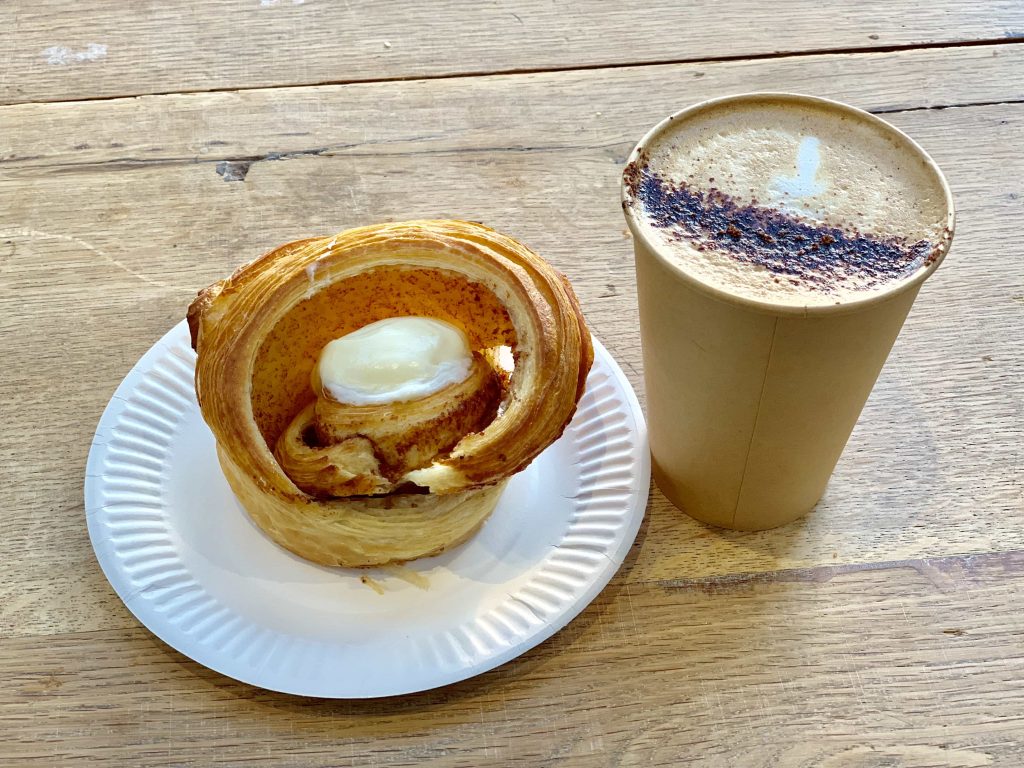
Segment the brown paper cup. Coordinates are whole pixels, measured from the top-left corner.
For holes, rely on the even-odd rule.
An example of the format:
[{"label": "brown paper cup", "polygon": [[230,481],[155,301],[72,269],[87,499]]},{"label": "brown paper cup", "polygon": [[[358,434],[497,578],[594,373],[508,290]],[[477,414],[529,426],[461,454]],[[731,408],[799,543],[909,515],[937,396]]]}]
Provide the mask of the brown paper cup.
[{"label": "brown paper cup", "polygon": [[[721,527],[743,530],[763,530],[790,522],[809,512],[819,500],[922,283],[940,263],[945,251],[908,281],[845,304],[806,307],[777,306],[720,291],[682,272],[636,224],[633,209],[624,206],[634,242],[653,474],[660,489],[677,507],[696,519]],[[849,115],[884,125],[910,153],[927,161],[942,182],[948,209],[949,245],[954,219],[951,191],[934,163],[918,145],[895,128],[868,113],[835,102],[790,94],[769,94],[780,99],[825,103]],[[633,161],[670,121],[721,101],[698,103],[659,124],[639,143],[629,161]],[[727,99],[764,98],[767,94],[747,94]]]}]

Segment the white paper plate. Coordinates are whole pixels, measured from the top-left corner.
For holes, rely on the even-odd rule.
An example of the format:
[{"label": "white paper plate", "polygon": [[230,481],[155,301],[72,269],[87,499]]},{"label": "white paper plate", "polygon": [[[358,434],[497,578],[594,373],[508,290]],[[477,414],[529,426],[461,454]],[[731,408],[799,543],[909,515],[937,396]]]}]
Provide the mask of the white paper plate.
[{"label": "white paper plate", "polygon": [[[577,615],[611,579],[634,541],[646,507],[650,470],[645,423],[634,393],[620,369],[600,343],[584,397],[566,434],[510,482],[490,520],[467,543],[442,555],[407,565],[430,581],[427,590],[390,571],[325,568],[307,562],[278,547],[255,527],[229,490],[215,457],[214,440],[199,412],[193,389],[194,358],[185,323],[180,323],[144,355],[120,385],[100,420],[87,463],[85,497],[89,532],[100,566],[119,596],[142,623],[166,643],[205,666],[239,680],[273,690],[311,696],[357,698],[383,696],[423,690],[471,677],[512,659],[551,636]],[[360,580],[364,574],[385,590],[382,595]]]}]

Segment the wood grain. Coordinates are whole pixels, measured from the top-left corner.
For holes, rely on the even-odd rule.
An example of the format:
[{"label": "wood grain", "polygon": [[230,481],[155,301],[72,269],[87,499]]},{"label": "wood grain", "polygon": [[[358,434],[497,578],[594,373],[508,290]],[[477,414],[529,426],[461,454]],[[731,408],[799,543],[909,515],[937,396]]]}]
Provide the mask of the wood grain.
[{"label": "wood grain", "polygon": [[[7,344],[0,352],[0,393],[14,417],[0,436],[4,533],[0,546],[0,637],[134,626],[96,570],[82,521],[80,486],[91,431],[112,390],[142,352],[180,318],[193,293],[250,257],[289,239],[382,219],[450,215],[486,221],[521,237],[572,276],[596,334],[607,344],[643,397],[630,247],[617,204],[618,173],[636,135],[677,104],[739,87],[752,78],[748,64],[721,64],[695,79],[693,65],[490,79],[460,96],[461,83],[386,84],[331,90],[325,120],[308,89],[250,94],[201,94],[63,107],[55,104],[0,109],[5,126],[42,126],[53,141],[48,150],[26,130],[0,131],[10,142],[0,181],[0,305]],[[799,567],[1024,548],[1021,484],[1024,366],[1020,353],[1024,263],[1016,237],[1024,171],[1020,155],[1022,106],[1003,104],[973,108],[915,109],[889,115],[935,154],[957,191],[961,222],[952,256],[924,289],[817,514],[784,529],[753,535],[710,530],[677,513],[657,492],[652,497],[648,536],[633,571],[633,579],[697,578]],[[791,70],[779,61],[760,77],[788,87],[799,79],[875,99],[865,105],[887,110],[913,102],[916,84],[937,55],[916,53],[808,58]],[[943,54],[948,102],[955,103],[989,71],[988,99],[1020,99],[1024,72],[1015,46],[1008,50],[965,49]],[[300,133],[285,159],[253,161],[241,182],[225,182],[217,164],[241,151],[267,154],[279,133]],[[392,147],[368,143],[381,109],[404,115]],[[460,124],[446,131],[437,103],[465,98]],[[107,130],[124,131],[132,149],[105,146],[95,138]],[[567,101],[588,118],[583,132],[557,108]],[[628,95],[642,87],[652,103],[632,114]],[[861,94],[884,71],[893,90]],[[317,154],[304,151],[313,140],[342,148]],[[511,120],[522,104],[531,104],[528,119]],[[159,129],[170,102],[178,118]],[[414,126],[442,139],[415,137]],[[213,157],[185,153],[209,146]],[[252,142],[224,150],[220,142]],[[75,135],[89,147],[68,146]]]},{"label": "wood grain", "polygon": [[65,635],[42,643],[34,638],[0,640],[0,720],[0,752],[15,765],[52,765],[55,758],[73,764],[166,765],[389,766],[675,766],[686,764],[748,768],[873,768],[877,766],[1014,766],[1024,759],[1024,689],[1015,683],[1024,664],[1024,617],[1005,608],[1019,601],[1024,585],[1024,552],[862,568],[823,568],[714,583],[685,581],[612,585],[568,628],[514,662],[474,680],[411,696],[367,702],[322,701],[274,694],[228,680],[180,656],[140,629]]},{"label": "wood grain", "polygon": [[84,170],[125,170],[148,164],[173,164],[237,162],[230,175],[239,176],[245,162],[319,156],[437,155],[456,152],[493,150],[520,151],[593,147],[620,153],[662,116],[700,99],[747,90],[792,90],[845,100],[867,110],[882,112],[1024,100],[1024,45],[995,45],[956,49],[802,57],[706,64],[671,65],[398,83],[289,88],[245,92],[159,96],[57,105],[17,105],[0,109],[0,165],[7,174],[53,166]]},{"label": "wood grain", "polygon": [[[1024,46],[1010,44],[649,66],[617,66],[629,62],[1020,37],[1024,26],[1019,2],[914,4],[680,4],[627,26],[635,7],[538,2],[435,6],[398,15],[385,7],[311,0],[167,6],[102,2],[74,9],[48,1],[0,5],[0,100],[25,101],[266,85],[268,89],[0,107],[0,390],[5,420],[0,439],[0,762],[6,765],[569,766],[706,766],[829,768],[1018,766],[1024,762],[1024,621],[1017,609],[1024,586],[1024,248],[1017,238],[1024,197]],[[196,290],[279,242],[385,219],[448,215],[481,220],[522,238],[571,276],[593,327],[643,397],[630,243],[618,207],[618,173],[635,140],[661,116],[697,99],[750,89],[791,89],[836,97],[885,114],[924,144],[951,178],[960,212],[954,250],[922,292],[818,511],[801,523],[752,536],[709,529],[676,512],[656,490],[626,566],[583,615],[541,647],[480,678],[413,696],[369,702],[320,701],[274,694],[231,681],[184,658],[143,630],[106,583],[95,562],[83,522],[81,483],[92,430],[114,388],[143,352],[180,318]],[[615,68],[295,88],[294,83],[604,65]],[[91,43],[108,45],[103,58],[74,60]]]},{"label": "wood grain", "polygon": [[1024,6],[1015,0],[987,0],[971,3],[943,0],[926,4],[885,0],[838,4],[799,0],[676,3],[671,1],[606,3],[592,0],[561,4],[540,0],[500,0],[491,4],[462,0],[398,5],[357,0],[334,3],[318,0],[213,0],[188,6],[172,3],[126,3],[109,0],[76,5],[73,17],[62,0],[19,0],[0,5],[0,28],[4,31],[0,103],[65,100],[157,93],[456,75],[740,57],[782,53],[1024,39]]}]

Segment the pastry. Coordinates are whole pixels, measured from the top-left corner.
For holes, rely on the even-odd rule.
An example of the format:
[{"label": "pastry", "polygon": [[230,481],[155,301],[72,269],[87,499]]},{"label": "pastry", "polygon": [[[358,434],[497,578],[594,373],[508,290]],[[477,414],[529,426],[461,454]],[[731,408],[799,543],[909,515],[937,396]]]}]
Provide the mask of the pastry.
[{"label": "pastry", "polygon": [[395,563],[438,553],[467,539],[491,513],[505,483],[563,433],[582,394],[593,357],[590,335],[568,280],[538,256],[514,240],[477,223],[437,220],[376,225],[283,245],[200,292],[187,311],[196,355],[196,390],[202,412],[216,439],[218,456],[228,482],[255,523],[280,545],[306,559],[325,565],[368,566]]}]

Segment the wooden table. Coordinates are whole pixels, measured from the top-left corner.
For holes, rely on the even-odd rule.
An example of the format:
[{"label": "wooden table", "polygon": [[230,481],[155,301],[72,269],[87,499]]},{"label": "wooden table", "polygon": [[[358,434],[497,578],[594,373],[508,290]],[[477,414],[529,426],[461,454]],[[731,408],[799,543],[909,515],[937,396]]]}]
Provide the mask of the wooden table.
[{"label": "wooden table", "polygon": [[[13,0],[0,6],[0,403],[0,765],[615,766],[1015,766],[1024,765],[1024,245],[1024,5],[1018,0],[695,2],[435,2],[396,8],[351,0],[224,0],[187,4]],[[145,350],[181,317],[195,291],[278,243],[381,220],[447,215],[484,221],[532,245],[573,279],[592,327],[643,393],[631,248],[618,205],[619,170],[635,141],[662,116],[700,98],[753,89],[795,90],[838,98],[883,115],[918,139],[942,165],[955,190],[960,220],[952,253],[918,300],[818,510],[801,523],[757,535],[710,530],[677,513],[655,489],[639,538],[619,576],[581,616],[554,638],[494,672],[442,689],[384,701],[323,701],[270,693],[221,677],[166,647],[135,621],[101,575],[87,538],[81,487],[92,430],[116,385]]]}]

